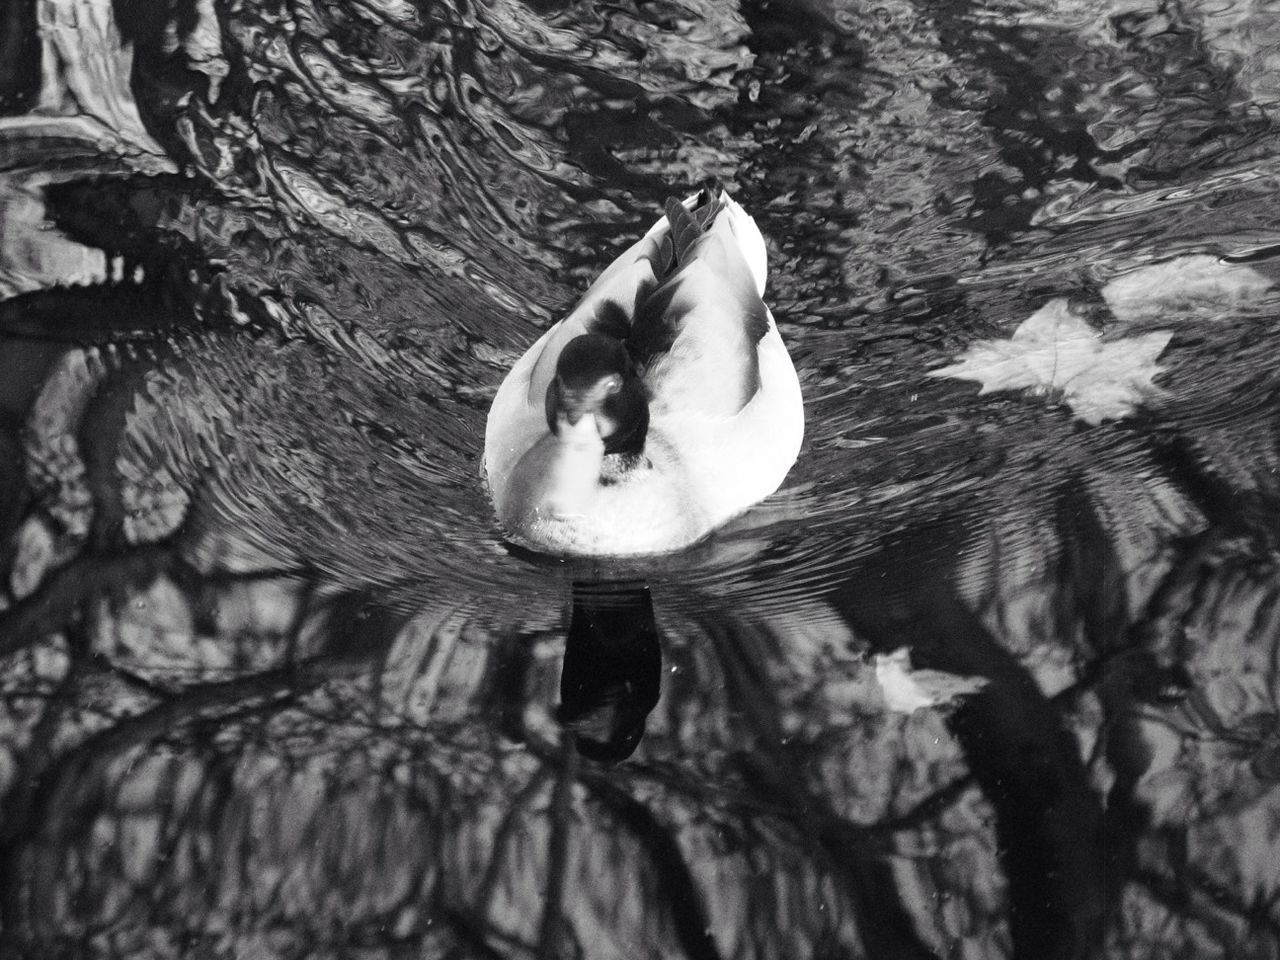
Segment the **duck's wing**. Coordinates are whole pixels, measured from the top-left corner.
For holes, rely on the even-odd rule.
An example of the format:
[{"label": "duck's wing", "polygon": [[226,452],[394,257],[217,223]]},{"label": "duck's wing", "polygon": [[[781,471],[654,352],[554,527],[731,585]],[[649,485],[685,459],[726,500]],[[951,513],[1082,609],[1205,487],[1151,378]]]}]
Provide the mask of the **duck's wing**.
[{"label": "duck's wing", "polygon": [[680,201],[668,200],[666,213],[643,237],[608,266],[569,315],[549,332],[531,369],[526,403],[540,410],[564,346],[580,334],[601,333],[621,339],[646,372],[644,378],[652,396],[689,409],[731,415],[753,396],[759,382],[754,346],[769,328],[768,312],[760,298],[765,284],[765,245],[753,219],[718,186]]},{"label": "duck's wing", "polygon": [[665,217],[611,264],[591,286],[570,314],[553,329],[542,348],[530,376],[528,401],[540,408],[555,372],[559,356],[565,345],[578,336],[587,333],[602,333],[624,341],[628,336],[638,306],[659,284],[653,267],[668,228]]},{"label": "duck's wing", "polygon": [[705,192],[694,207],[669,200],[666,220],[671,226],[658,243],[657,285],[637,304],[627,344],[640,363],[655,412],[685,413],[728,418],[740,411],[761,387],[757,346],[771,328],[771,317],[761,298],[764,284],[764,243],[752,219],[721,190],[714,195]]}]

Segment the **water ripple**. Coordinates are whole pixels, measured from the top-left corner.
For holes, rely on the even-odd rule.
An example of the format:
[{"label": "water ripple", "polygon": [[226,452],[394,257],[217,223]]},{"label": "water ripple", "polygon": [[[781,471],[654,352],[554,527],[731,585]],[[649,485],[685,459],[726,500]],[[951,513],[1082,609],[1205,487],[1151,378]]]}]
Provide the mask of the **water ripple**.
[{"label": "water ripple", "polygon": [[[144,795],[161,740],[179,768],[168,794],[219,769],[239,803],[270,783],[282,811],[342,780],[386,791],[353,803],[351,824],[406,824],[432,803],[468,826],[437,824],[414,865],[490,856],[489,834],[520,837],[513,863],[542,864],[568,832],[591,829],[611,879],[648,838],[670,843],[629,887],[685,891],[635,930],[673,955],[752,946],[769,956],[780,928],[806,953],[1034,955],[1022,921],[1046,903],[1122,926],[1143,913],[1099,903],[1085,837],[1106,817],[1134,820],[1126,896],[1168,888],[1170,904],[1215,892],[1251,890],[1231,877],[1188,888],[1140,820],[1152,811],[1179,842],[1238,827],[1228,793],[1256,802],[1276,774],[1271,683],[1280,435],[1275,422],[1276,249],[1275,29],[1262,4],[1031,0],[994,7],[913,0],[722,4],[704,0],[603,4],[493,0],[131,4],[54,0],[37,5],[46,70],[26,113],[0,119],[0,450],[22,468],[0,476],[0,646],[7,657],[0,718],[23,733],[0,742],[6,824],[31,790],[56,797],[37,844],[0,829],[14,862],[42,868],[14,897],[20,917],[97,882],[107,865],[50,860],[106,777]],[[797,364],[809,421],[802,455],[779,493],[689,552],[627,561],[533,556],[503,541],[479,472],[487,407],[507,369],[675,196],[714,175],[761,224],[772,269],[765,294]],[[649,740],[621,773],[571,757],[553,703],[584,581],[648,585],[667,658]],[[983,343],[1009,343],[1047,303],[1070,314],[1080,338],[1164,346],[1139,398],[1104,423],[1074,417],[1058,378],[1007,381],[1000,392],[930,375]],[[395,917],[344,897],[367,942],[456,914],[483,933],[434,952],[497,946],[552,956],[559,918],[495,854],[481,881],[523,908],[502,934],[443,900]],[[894,715],[873,666],[904,645],[918,670],[959,676],[986,692],[944,708]],[[367,866],[370,853],[335,827],[333,861]],[[790,908],[734,884],[764,870]],[[1197,868],[1211,873],[1249,846],[1232,840]],[[260,921],[227,881],[222,909]],[[209,917],[220,943],[243,947],[225,917]],[[191,887],[169,875],[119,894]],[[709,874],[677,868],[695,847]],[[228,812],[222,844],[249,820]],[[366,776],[385,757],[395,775]]]}]

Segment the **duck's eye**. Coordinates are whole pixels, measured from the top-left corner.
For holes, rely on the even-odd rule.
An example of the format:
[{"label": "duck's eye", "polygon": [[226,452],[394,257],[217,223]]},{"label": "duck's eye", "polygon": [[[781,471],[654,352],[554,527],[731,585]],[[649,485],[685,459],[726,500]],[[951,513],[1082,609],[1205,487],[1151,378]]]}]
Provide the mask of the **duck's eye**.
[{"label": "duck's eye", "polygon": [[612,375],[607,377],[604,384],[606,393],[610,395],[618,393],[622,386],[622,378],[616,375]]}]

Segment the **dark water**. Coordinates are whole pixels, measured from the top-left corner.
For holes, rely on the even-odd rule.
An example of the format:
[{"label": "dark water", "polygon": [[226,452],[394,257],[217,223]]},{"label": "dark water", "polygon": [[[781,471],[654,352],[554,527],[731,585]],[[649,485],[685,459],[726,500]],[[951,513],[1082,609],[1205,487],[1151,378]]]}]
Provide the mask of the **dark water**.
[{"label": "dark water", "polygon": [[[1280,957],[1280,437],[1277,419],[1280,249],[1280,8],[1266,0],[787,3],[354,0],[9,0],[0,10],[0,948],[3,957],[394,958]],[[807,442],[782,491],[706,543],[678,556],[625,563],[552,561],[505,545],[479,477],[485,413],[507,368],[663,206],[714,176],[756,217],[770,248],[769,302],[799,370],[807,411]]]}]

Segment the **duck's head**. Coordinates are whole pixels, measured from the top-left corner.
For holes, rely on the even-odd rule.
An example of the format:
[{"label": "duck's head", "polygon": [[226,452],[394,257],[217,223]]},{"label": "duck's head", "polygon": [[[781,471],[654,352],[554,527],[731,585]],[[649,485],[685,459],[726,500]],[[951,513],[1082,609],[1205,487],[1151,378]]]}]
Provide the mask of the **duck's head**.
[{"label": "duck's head", "polygon": [[606,335],[593,333],[577,336],[566,345],[559,356],[555,376],[548,388],[546,398],[546,418],[551,432],[561,437],[585,428],[581,421],[590,417],[605,445],[605,453],[639,453],[643,447],[649,420],[648,402],[644,387],[622,342]]}]

